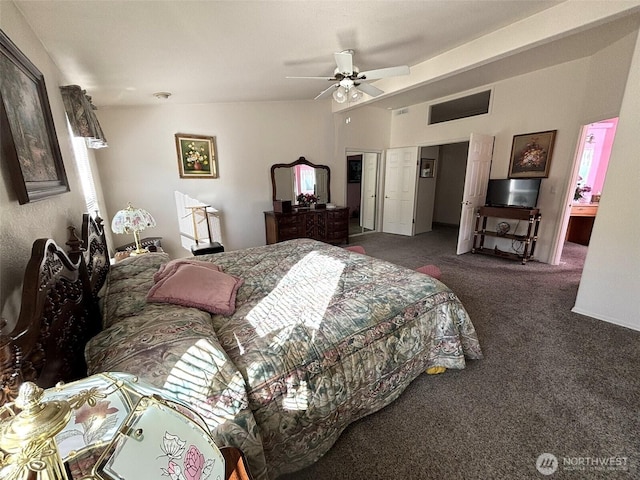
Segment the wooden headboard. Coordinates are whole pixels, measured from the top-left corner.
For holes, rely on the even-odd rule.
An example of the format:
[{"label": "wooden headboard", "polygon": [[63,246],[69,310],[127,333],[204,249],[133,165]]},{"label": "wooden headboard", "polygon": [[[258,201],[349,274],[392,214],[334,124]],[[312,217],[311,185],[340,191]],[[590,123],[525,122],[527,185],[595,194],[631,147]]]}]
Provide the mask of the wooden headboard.
[{"label": "wooden headboard", "polygon": [[68,254],[53,239],[39,239],[34,242],[30,259],[25,270],[23,285],[21,309],[15,328],[8,334],[0,336],[0,405],[16,398],[20,384],[25,381],[32,381],[44,388],[51,387],[59,381],[70,381],[86,376],[84,349],[86,342],[101,329],[101,319],[98,304],[99,291],[104,283],[110,264],[101,218],[93,219],[85,213],[82,226],[82,240],[76,236],[74,227],[69,227]]}]

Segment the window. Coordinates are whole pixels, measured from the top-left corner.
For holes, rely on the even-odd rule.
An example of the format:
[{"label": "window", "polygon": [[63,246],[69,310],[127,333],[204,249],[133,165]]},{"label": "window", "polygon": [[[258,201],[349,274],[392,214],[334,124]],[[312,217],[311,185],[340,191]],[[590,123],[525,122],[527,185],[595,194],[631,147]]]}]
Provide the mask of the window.
[{"label": "window", "polygon": [[99,207],[95,185],[88,155],[88,151],[84,137],[76,137],[72,134],[70,125],[68,123],[69,132],[72,139],[74,154],[80,178],[82,188],[88,213],[92,215],[99,214],[100,207]]},{"label": "window", "polygon": [[437,104],[432,105],[429,109],[429,120],[428,124],[433,124],[485,114],[489,112],[489,108],[491,91],[487,90],[482,92],[455,99]]}]

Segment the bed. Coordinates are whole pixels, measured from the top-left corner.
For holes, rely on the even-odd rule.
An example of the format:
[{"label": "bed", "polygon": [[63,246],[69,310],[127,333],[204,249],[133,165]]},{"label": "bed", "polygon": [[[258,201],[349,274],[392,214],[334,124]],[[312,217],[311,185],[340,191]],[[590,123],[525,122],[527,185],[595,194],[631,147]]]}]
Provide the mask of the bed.
[{"label": "bed", "polygon": [[[432,277],[370,257],[309,239],[299,239],[272,245],[172,261],[165,253],[153,253],[129,258],[110,266],[104,287],[99,275],[105,276],[103,260],[94,261],[86,250],[80,265],[98,265],[96,272],[82,277],[92,287],[90,299],[99,300],[102,316],[101,331],[88,340],[85,351],[88,374],[113,371],[132,373],[166,392],[168,397],[186,404],[203,416],[217,444],[242,448],[255,479],[272,479],[312,464],[330,448],[347,425],[394,402],[411,381],[430,368],[463,369],[467,360],[483,357],[474,328],[461,302],[449,288]],[[201,304],[198,308],[183,306],[184,298],[171,298],[171,303],[146,300],[163,280],[161,273],[203,269],[219,271],[237,281],[231,312],[210,314]],[[187,288],[187,297],[203,283],[211,288],[207,274],[197,285]]]}]

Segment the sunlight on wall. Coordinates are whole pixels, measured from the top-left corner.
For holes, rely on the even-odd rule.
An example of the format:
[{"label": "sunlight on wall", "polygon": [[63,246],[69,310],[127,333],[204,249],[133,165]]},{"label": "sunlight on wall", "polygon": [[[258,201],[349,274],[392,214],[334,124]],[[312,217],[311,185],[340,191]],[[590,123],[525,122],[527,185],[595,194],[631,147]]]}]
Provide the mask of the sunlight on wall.
[{"label": "sunlight on wall", "polygon": [[[223,245],[221,230],[221,214],[219,210],[205,204],[199,200],[191,197],[179,191],[174,191],[177,213],[177,217],[179,225],[181,244],[183,248],[190,252],[191,246],[196,243],[195,238],[197,237],[200,243],[204,243],[217,242]],[[205,220],[202,210],[196,210],[195,215],[196,215],[195,224],[191,209],[187,208],[192,206],[201,206],[206,207],[207,217]]]}]

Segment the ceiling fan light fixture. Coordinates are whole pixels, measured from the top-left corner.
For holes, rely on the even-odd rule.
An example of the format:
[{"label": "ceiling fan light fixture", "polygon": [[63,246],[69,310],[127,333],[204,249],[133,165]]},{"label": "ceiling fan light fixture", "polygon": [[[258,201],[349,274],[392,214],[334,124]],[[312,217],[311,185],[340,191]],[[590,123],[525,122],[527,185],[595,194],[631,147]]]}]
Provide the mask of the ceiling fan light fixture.
[{"label": "ceiling fan light fixture", "polygon": [[358,89],[354,87],[349,90],[349,100],[353,102],[360,100],[363,96],[363,92]]},{"label": "ceiling fan light fixture", "polygon": [[333,93],[333,98],[336,102],[341,104],[346,102],[347,100],[347,96],[348,90],[343,86],[339,86]]}]

